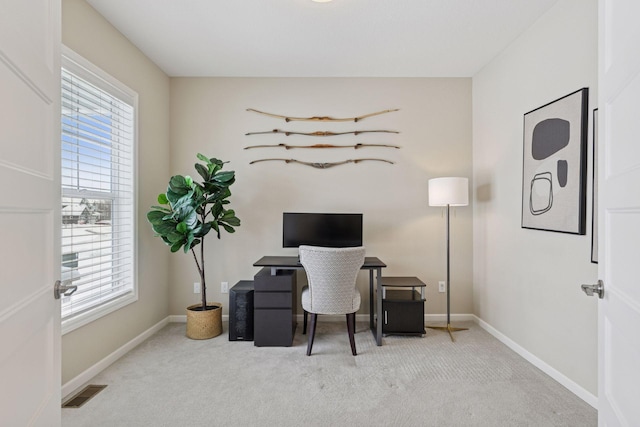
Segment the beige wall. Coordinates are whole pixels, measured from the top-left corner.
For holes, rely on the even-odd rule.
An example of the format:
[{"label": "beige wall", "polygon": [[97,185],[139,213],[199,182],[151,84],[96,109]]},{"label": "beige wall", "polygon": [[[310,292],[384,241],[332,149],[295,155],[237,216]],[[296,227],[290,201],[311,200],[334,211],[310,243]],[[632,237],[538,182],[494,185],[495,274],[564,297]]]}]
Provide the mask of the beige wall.
[{"label": "beige wall", "polygon": [[159,182],[164,182],[169,163],[169,78],[83,0],[62,0],[62,40],[64,44],[134,90],[139,94],[138,138],[138,274],[139,300],[107,316],[63,336],[62,341],[62,380],[64,384],[158,322],[166,318],[168,314],[168,253],[155,239],[145,217],[146,210],[155,200]]},{"label": "beige wall", "polygon": [[[475,314],[522,347],[592,394],[597,395],[597,298],[586,298],[580,289],[580,283],[594,283],[597,278],[597,266],[590,263],[591,225],[591,155],[592,139],[591,112],[597,99],[597,0],[561,0],[513,44],[473,78],[473,154],[475,195],[474,218],[474,310]],[[582,87],[590,88],[589,119],[589,158],[587,200],[587,235],[582,236],[521,229],[522,159],[523,114]]]},{"label": "beige wall", "polygon": [[[383,274],[417,276],[428,283],[426,312],[430,314],[446,312],[445,294],[437,294],[437,281],[445,278],[445,225],[440,208],[429,208],[427,200],[428,178],[454,175],[471,176],[471,80],[451,78],[434,79],[326,78],[171,78],[171,172],[197,176],[193,167],[198,152],[230,162],[228,168],[236,171],[237,181],[232,188],[231,205],[243,222],[234,234],[223,234],[221,240],[208,236],[206,253],[209,301],[223,302],[224,312],[228,313],[228,295],[220,295],[220,281],[227,281],[231,286],[238,281],[251,279],[258,269],[251,265],[263,255],[298,254],[296,249],[282,249],[282,211],[328,212],[364,212],[364,242],[368,255],[380,257],[388,265]],[[471,207],[459,208],[452,222],[452,312],[472,313],[472,254]],[[193,293],[193,282],[199,280],[191,255],[177,254],[171,257],[170,314],[183,314],[186,306],[199,300]],[[296,116],[330,115],[337,117],[348,117],[386,109],[401,108],[398,112],[368,118],[358,123],[289,122],[246,112],[248,108]],[[244,136],[249,131],[267,131],[276,128],[301,131],[385,129],[396,130],[401,134],[367,134],[326,138],[272,135]],[[269,157],[292,158],[309,161],[324,162],[364,157],[384,158],[394,161],[394,165],[373,162],[338,166],[330,169],[314,169],[303,165],[268,162],[249,165],[252,160]],[[268,148],[244,150],[246,145],[282,143],[311,144],[317,143],[352,144],[359,142],[397,144],[403,148],[324,149],[318,150]],[[360,313],[368,313],[368,274],[359,275],[359,287],[364,298]],[[170,174],[166,174],[165,178],[155,189],[162,192]]]}]

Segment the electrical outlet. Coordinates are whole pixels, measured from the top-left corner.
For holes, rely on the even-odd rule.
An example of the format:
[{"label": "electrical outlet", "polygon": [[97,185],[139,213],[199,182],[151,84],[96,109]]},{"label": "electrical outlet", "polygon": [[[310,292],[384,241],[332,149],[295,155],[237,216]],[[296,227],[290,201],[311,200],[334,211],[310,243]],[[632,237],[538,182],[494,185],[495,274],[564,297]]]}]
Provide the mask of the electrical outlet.
[{"label": "electrical outlet", "polygon": [[439,281],[438,284],[439,288],[439,292],[441,293],[445,293],[446,291],[446,285],[445,281]]},{"label": "electrical outlet", "polygon": [[201,286],[199,282],[194,282],[194,286],[193,290],[194,294],[198,294],[201,293]]},{"label": "electrical outlet", "polygon": [[221,282],[221,293],[226,294],[230,291],[229,290],[228,282]]}]

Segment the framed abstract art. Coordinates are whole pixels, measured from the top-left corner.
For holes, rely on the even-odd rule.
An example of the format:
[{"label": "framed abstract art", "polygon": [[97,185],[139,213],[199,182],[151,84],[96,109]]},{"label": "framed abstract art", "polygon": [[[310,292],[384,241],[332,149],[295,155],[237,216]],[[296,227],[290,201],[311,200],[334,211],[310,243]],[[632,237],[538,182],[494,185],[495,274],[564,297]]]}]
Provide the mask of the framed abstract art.
[{"label": "framed abstract art", "polygon": [[524,115],[524,142],[522,198],[522,227],[541,230],[575,234],[585,234],[586,208],[587,137],[588,115],[588,88],[583,88],[529,112]]}]

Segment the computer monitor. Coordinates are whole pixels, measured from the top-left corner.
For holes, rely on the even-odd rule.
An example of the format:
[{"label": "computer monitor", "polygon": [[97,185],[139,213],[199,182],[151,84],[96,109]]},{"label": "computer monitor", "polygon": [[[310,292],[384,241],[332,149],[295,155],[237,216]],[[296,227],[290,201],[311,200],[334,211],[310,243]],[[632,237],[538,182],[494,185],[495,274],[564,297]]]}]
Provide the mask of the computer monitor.
[{"label": "computer monitor", "polygon": [[302,213],[284,212],[283,217],[283,248],[297,247],[304,245],[328,247],[353,247],[362,246],[363,224],[363,214],[359,213]]}]

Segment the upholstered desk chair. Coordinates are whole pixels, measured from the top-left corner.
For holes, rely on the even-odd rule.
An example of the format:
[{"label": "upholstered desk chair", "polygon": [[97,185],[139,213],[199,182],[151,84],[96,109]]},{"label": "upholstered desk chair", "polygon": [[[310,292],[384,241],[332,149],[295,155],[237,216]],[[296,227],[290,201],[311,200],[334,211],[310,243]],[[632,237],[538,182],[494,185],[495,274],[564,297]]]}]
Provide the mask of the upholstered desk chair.
[{"label": "upholstered desk chair", "polygon": [[309,285],[303,288],[301,296],[301,303],[304,310],[304,324],[303,333],[306,333],[307,319],[308,313],[311,313],[311,319],[307,350],[307,357],[311,354],[315,333],[318,314],[327,314],[331,315],[342,314],[346,315],[348,333],[353,356],[357,355],[354,336],[355,330],[355,313],[359,309],[361,300],[360,294],[356,287],[356,276],[364,263],[365,247],[341,248],[328,248],[303,245],[299,247],[300,261],[306,272]]}]

